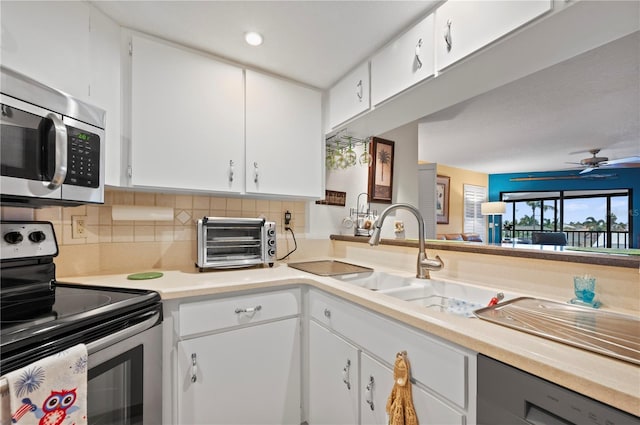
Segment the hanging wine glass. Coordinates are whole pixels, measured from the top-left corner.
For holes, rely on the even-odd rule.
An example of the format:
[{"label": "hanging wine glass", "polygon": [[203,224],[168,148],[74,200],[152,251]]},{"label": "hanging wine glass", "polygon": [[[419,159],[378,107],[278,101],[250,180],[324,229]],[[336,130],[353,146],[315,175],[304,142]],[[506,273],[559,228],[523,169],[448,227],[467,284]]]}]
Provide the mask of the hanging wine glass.
[{"label": "hanging wine glass", "polygon": [[334,149],[328,147],[326,151],[325,162],[325,163],[327,170],[332,170],[336,168],[335,158],[334,153]]},{"label": "hanging wine glass", "polygon": [[349,141],[348,150],[347,148],[343,155],[344,157],[345,166],[344,168],[350,167],[356,165],[357,161],[357,155],[353,148],[352,138],[350,137],[349,136]]},{"label": "hanging wine glass", "polygon": [[359,160],[360,164],[370,166],[372,162],[372,157],[370,153],[368,151],[368,147],[369,143],[364,141],[363,146],[363,153],[360,155]]}]

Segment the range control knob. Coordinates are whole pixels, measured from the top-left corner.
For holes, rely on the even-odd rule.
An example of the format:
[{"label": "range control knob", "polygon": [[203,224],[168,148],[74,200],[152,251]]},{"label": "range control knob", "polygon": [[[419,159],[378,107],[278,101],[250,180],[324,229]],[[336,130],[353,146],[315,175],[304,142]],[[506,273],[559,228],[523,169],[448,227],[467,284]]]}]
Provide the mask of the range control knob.
[{"label": "range control knob", "polygon": [[11,244],[15,244],[19,243],[23,241],[23,237],[21,233],[17,231],[10,231],[4,235],[4,239],[7,243]]},{"label": "range control knob", "polygon": [[42,231],[33,231],[28,235],[28,239],[34,243],[38,243],[43,242],[46,238],[46,234]]}]

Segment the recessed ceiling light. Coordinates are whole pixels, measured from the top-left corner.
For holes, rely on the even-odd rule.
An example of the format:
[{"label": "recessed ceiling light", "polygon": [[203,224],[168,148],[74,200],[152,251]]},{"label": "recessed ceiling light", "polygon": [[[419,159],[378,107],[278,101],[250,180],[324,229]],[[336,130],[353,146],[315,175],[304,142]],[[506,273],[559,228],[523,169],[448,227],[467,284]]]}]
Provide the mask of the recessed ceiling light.
[{"label": "recessed ceiling light", "polygon": [[246,33],[245,34],[245,40],[249,45],[254,46],[258,46],[262,44],[263,40],[263,39],[262,35],[256,32],[248,32]]}]

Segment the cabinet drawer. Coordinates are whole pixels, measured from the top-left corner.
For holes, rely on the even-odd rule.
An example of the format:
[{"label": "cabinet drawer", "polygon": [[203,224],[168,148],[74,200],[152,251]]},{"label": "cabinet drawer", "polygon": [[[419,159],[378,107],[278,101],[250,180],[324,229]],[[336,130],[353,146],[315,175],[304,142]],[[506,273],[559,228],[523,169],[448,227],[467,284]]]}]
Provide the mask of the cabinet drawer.
[{"label": "cabinet drawer", "polygon": [[292,290],[255,294],[243,296],[213,299],[181,304],[179,308],[179,336],[184,336],[253,323],[299,314],[300,292],[297,288]]},{"label": "cabinet drawer", "polygon": [[392,321],[372,312],[317,291],[311,291],[309,301],[311,318],[333,330],[367,351],[392,365],[398,351],[407,351],[412,366],[412,377],[461,408],[466,409],[469,402],[467,384],[467,377],[471,368],[470,363],[475,361],[474,353],[445,343],[409,327]]}]

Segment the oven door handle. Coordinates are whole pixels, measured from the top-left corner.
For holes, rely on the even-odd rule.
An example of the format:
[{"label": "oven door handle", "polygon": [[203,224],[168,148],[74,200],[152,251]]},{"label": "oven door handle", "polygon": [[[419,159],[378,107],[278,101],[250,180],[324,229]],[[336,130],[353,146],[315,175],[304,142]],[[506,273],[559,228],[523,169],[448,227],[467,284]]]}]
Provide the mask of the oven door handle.
[{"label": "oven door handle", "polygon": [[143,321],[134,325],[93,342],[87,344],[87,350],[89,355],[99,351],[121,341],[136,335],[152,327],[159,322],[160,316],[160,311],[154,311],[146,314],[151,316]]}]

